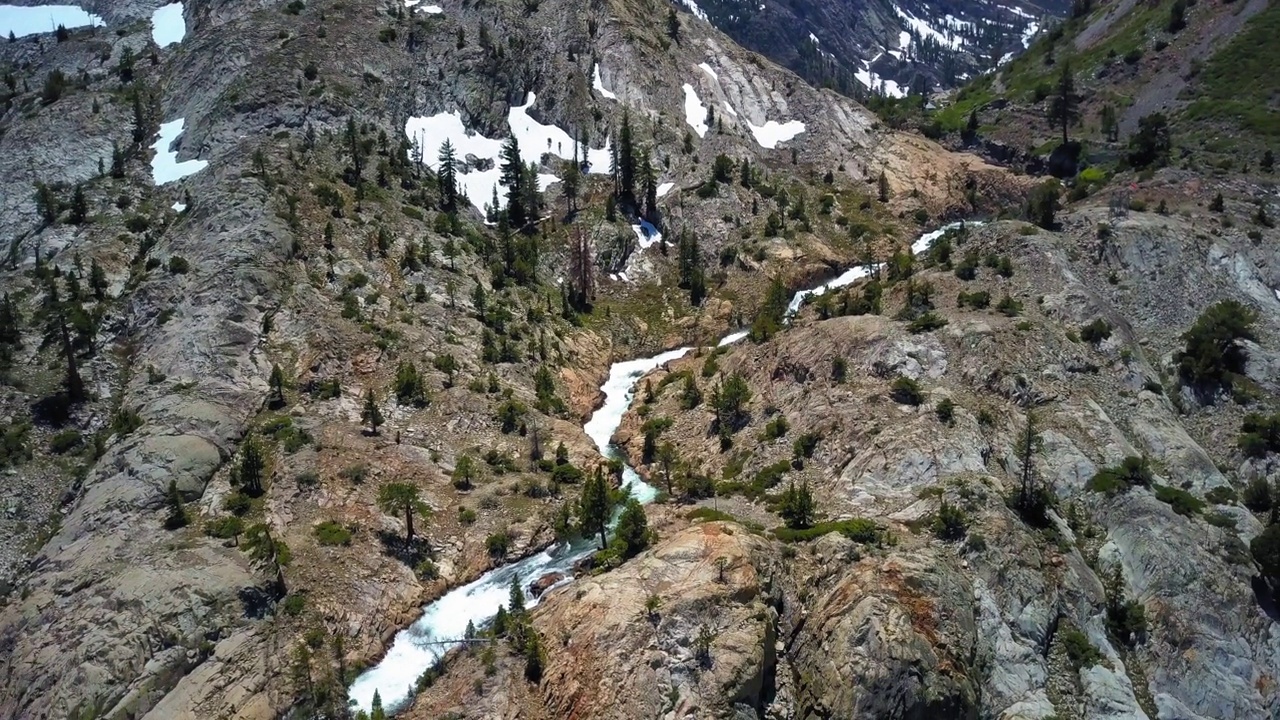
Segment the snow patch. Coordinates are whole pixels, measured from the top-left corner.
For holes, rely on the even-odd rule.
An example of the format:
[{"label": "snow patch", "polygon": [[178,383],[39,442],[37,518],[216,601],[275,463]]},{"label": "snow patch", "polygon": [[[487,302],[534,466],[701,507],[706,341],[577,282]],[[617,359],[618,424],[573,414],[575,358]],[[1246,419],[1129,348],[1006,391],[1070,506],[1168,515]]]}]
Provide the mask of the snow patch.
[{"label": "snow patch", "polygon": [[885,96],[890,97],[901,98],[906,97],[906,89],[900,86],[896,81],[882,78],[868,70],[860,70],[855,73],[855,78],[859,80],[865,87],[874,91],[879,88]]},{"label": "snow patch", "polygon": [[923,38],[928,37],[934,38],[941,46],[956,50],[960,49],[965,42],[963,37],[951,31],[949,26],[946,33],[935,28],[929,23],[916,17],[907,11],[895,6],[895,13],[910,27],[914,34]]},{"label": "snow patch", "polygon": [[152,14],[152,37],[156,44],[162,48],[181,42],[185,36],[186,30],[184,15],[184,6],[180,1],[158,7]]},{"label": "snow patch", "polygon": [[[470,170],[460,167],[457,176],[459,188],[482,213],[490,201],[495,188],[499,187],[501,174],[499,158],[503,141],[471,133],[465,127],[458,111],[430,116],[411,117],[406,122],[405,131],[410,140],[421,149],[423,162],[435,171],[439,171],[439,151],[445,140],[451,141],[460,165],[469,156],[492,162],[489,170]],[[540,163],[544,154],[551,154],[565,160],[573,160],[574,140],[567,132],[553,125],[544,125],[527,114],[536,100],[536,93],[529,92],[525,106],[511,106],[508,117],[508,127],[519,143],[523,163]],[[588,173],[607,173],[609,168],[610,147],[608,142],[602,149],[588,149],[586,158],[581,158],[586,164]],[[539,173],[539,189],[544,190],[559,179],[548,173]],[[499,189],[499,205],[505,203],[504,193]]]},{"label": "snow patch", "polygon": [[707,111],[691,84],[685,83],[683,87],[685,98],[684,106],[687,123],[700,137],[704,137],[708,127],[706,123]]},{"label": "snow patch", "polygon": [[185,118],[180,118],[176,120],[161,124],[157,139],[151,147],[155,152],[152,162],[154,185],[161,185],[169,183],[203,170],[208,165],[207,161],[196,159],[178,162],[176,153],[171,148],[184,132]]},{"label": "snow patch", "polygon": [[616,100],[617,98],[616,94],[606,89],[603,85],[598,62],[594,67],[592,85],[593,89],[599,93],[603,97],[607,99]]},{"label": "snow patch", "polygon": [[748,125],[758,144],[767,149],[775,149],[779,143],[789,141],[799,134],[805,131],[805,125],[802,121],[794,120],[784,123],[769,120],[762,126],[755,126],[748,121]]},{"label": "snow patch", "polygon": [[184,203],[179,201],[172,204],[172,208],[175,212],[182,213],[187,209],[187,205]]},{"label": "snow patch", "polygon": [[698,64],[698,67],[704,71],[714,80],[718,80],[718,75],[714,69],[710,65],[705,62]]},{"label": "snow patch", "polygon": [[670,192],[676,184],[672,182],[666,182],[660,184],[656,189],[656,197],[661,198]]},{"label": "snow patch", "polygon": [[1024,30],[1021,38],[1024,48],[1029,48],[1035,36],[1039,33],[1040,27],[1039,22],[1031,21]]},{"label": "snow patch", "polygon": [[[443,8],[437,5],[425,5],[417,7],[417,11],[429,14],[443,14]],[[404,4],[406,7],[413,8],[423,1],[421,0],[405,0]]]},{"label": "snow patch", "polygon": [[34,34],[55,32],[59,24],[68,29],[86,26],[103,26],[104,22],[100,16],[89,13],[78,6],[68,5],[41,5],[29,7],[9,5],[0,5],[0,37],[7,37],[12,33],[16,38]]},{"label": "snow patch", "polygon": [[819,38],[815,36],[811,31],[809,34],[809,39],[816,45],[820,44]]},{"label": "snow patch", "polygon": [[631,226],[637,237],[639,250],[646,249],[661,241],[662,235],[652,224],[645,220],[640,220],[638,223]]},{"label": "snow patch", "polygon": [[705,11],[700,8],[694,0],[682,0],[682,4],[696,17],[704,21],[708,21],[709,19]]}]

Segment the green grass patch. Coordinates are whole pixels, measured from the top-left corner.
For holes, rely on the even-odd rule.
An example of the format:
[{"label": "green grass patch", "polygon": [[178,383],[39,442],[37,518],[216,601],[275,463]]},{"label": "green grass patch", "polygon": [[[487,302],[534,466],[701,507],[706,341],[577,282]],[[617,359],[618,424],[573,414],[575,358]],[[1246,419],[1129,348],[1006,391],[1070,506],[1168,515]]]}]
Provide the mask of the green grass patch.
[{"label": "green grass patch", "polygon": [[1203,65],[1194,83],[1195,100],[1184,110],[1184,117],[1191,120],[1224,121],[1233,123],[1243,130],[1270,138],[1280,138],[1280,114],[1276,109],[1276,99],[1280,94],[1280,74],[1275,71],[1280,62],[1280,44],[1274,40],[1280,33],[1280,4],[1271,3],[1269,7],[1248,21],[1245,27]]},{"label": "green grass patch", "polygon": [[1198,515],[1206,506],[1205,502],[1184,490],[1168,486],[1154,485],[1155,496],[1163,502],[1170,504],[1176,513],[1186,516]]},{"label": "green grass patch", "polygon": [[810,528],[800,529],[794,529],[783,527],[776,528],[773,533],[778,539],[784,542],[807,542],[832,532],[838,532],[857,542],[866,543],[878,543],[882,537],[883,531],[872,521],[861,517],[847,520],[819,523]]}]

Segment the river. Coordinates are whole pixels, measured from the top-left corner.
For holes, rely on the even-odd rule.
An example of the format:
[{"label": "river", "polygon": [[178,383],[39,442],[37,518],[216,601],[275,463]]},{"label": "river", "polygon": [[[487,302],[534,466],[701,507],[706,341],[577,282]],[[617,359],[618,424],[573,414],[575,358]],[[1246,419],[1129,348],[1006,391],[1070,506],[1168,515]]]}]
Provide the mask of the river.
[{"label": "river", "polygon": [[[397,634],[383,659],[360,675],[349,688],[349,695],[358,709],[369,711],[375,691],[388,712],[398,709],[411,697],[417,678],[458,643],[440,642],[462,638],[469,623],[478,627],[489,621],[508,600],[512,579],[518,577],[524,586],[550,572],[562,572],[570,583],[574,564],[597,549],[593,541],[580,540],[570,544],[561,544],[491,571],[426,605],[419,620]],[[690,352],[691,347],[683,347],[648,357],[615,363],[601,388],[606,400],[584,425],[584,430],[605,457],[622,457],[609,442],[632,401],[639,379],[651,371]],[[788,317],[793,316],[807,299],[851,284],[869,274],[867,266],[858,266],[816,287],[796,292],[788,308]],[[622,482],[641,503],[652,502],[658,490],[646,483],[630,465],[624,465]],[[922,235],[910,248],[915,255],[926,251],[939,236],[964,223],[954,223]],[[739,330],[722,337],[717,346],[725,346],[746,338],[747,331]],[[531,608],[539,599],[529,596],[525,602]]]}]

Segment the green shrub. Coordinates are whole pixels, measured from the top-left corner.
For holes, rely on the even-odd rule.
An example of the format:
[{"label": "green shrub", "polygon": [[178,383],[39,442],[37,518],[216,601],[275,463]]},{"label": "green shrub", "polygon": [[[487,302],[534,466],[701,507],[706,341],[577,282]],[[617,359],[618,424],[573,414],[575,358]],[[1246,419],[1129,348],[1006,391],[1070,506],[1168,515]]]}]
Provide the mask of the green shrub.
[{"label": "green shrub", "polygon": [[789,424],[784,415],[779,415],[774,419],[767,423],[761,436],[761,441],[770,441],[781,437],[785,435],[789,429]]},{"label": "green shrub", "polygon": [[990,304],[990,293],[984,290],[983,291],[965,292],[960,292],[957,297],[957,307],[962,308],[967,305],[976,310],[987,309]]},{"label": "green shrub", "polygon": [[1224,300],[1206,309],[1182,337],[1185,342],[1184,350],[1177,357],[1180,375],[1184,383],[1203,394],[1213,393],[1221,389],[1230,389],[1235,376],[1243,373],[1248,354],[1236,341],[1257,339],[1253,329],[1258,314],[1253,309],[1233,300]]},{"label": "green shrub", "polygon": [[1271,509],[1273,501],[1271,489],[1267,479],[1260,477],[1254,477],[1247,484],[1242,495],[1242,501],[1245,507],[1255,512],[1264,512]]},{"label": "green shrub", "polygon": [[923,392],[919,384],[914,380],[904,375],[900,375],[892,382],[890,395],[894,401],[903,404],[917,406],[923,402]]},{"label": "green shrub", "polygon": [[856,542],[869,544],[880,542],[884,532],[872,521],[861,517],[847,520],[819,523],[804,529],[793,529],[785,527],[776,528],[773,533],[780,541],[789,543],[796,542],[807,542],[832,532],[838,532]]},{"label": "green shrub", "polygon": [[492,534],[487,537],[485,543],[487,551],[491,557],[499,559],[504,558],[510,550],[511,538],[506,529]]},{"label": "green shrub", "polygon": [[963,538],[967,530],[968,522],[966,514],[957,506],[943,500],[939,510],[932,523],[932,530],[936,537],[945,541],[957,541]]},{"label": "green shrub", "polygon": [[1205,502],[1185,490],[1168,486],[1156,485],[1154,489],[1156,498],[1171,505],[1175,512],[1184,516],[1192,516],[1200,513],[1205,507]]},{"label": "green shrub", "polygon": [[1272,579],[1280,578],[1280,525],[1273,524],[1268,526],[1250,542],[1251,553],[1261,572],[1265,576]]},{"label": "green shrub", "polygon": [[1111,336],[1112,330],[1111,326],[1102,318],[1098,318],[1080,328],[1079,337],[1086,342],[1096,345],[1106,340]]},{"label": "green shrub", "polygon": [[368,475],[369,468],[367,463],[359,462],[348,466],[339,472],[340,477],[354,484],[362,484]]},{"label": "green shrub", "polygon": [[301,615],[306,606],[306,596],[302,594],[291,594],[284,599],[280,606],[283,613],[287,615],[295,617]]},{"label": "green shrub", "polygon": [[1009,317],[1014,317],[1020,315],[1024,307],[1021,302],[1014,299],[1010,296],[1006,294],[1002,298],[997,305],[996,309],[1003,314]]},{"label": "green shrub", "polygon": [[209,536],[221,539],[229,539],[237,537],[244,533],[244,525],[242,519],[231,514],[230,516],[223,516],[210,520],[206,526],[206,532]]},{"label": "green shrub", "polygon": [[1237,494],[1232,487],[1224,485],[1213,488],[1206,493],[1205,497],[1208,502],[1220,505],[1234,505],[1237,501]]},{"label": "green shrub", "polygon": [[229,494],[225,497],[223,505],[224,509],[238,516],[242,516],[248,513],[252,507],[252,500],[246,495],[237,491]]},{"label": "green shrub", "polygon": [[55,454],[61,455],[72,451],[80,447],[83,442],[83,436],[78,430],[72,429],[67,429],[54,435],[50,443],[50,450]]},{"label": "green shrub", "polygon": [[935,405],[935,414],[940,422],[949,425],[953,424],[955,403],[949,398],[944,398]]},{"label": "green shrub", "polygon": [[171,274],[185,274],[189,272],[190,268],[190,263],[184,258],[176,255],[169,258],[168,269]]},{"label": "green shrub", "polygon": [[908,326],[908,330],[913,333],[920,333],[935,330],[945,326],[948,321],[943,317],[932,311],[927,311],[911,322]]},{"label": "green shrub", "polygon": [[1240,434],[1237,439],[1237,445],[1245,456],[1256,458],[1265,457],[1268,453],[1280,451],[1280,414],[1266,416],[1256,413],[1249,413],[1243,420]]},{"label": "green shrub", "polygon": [[322,522],[313,527],[313,531],[319,543],[325,546],[346,546],[351,544],[352,534],[348,529],[338,522],[330,520]]},{"label": "green shrub", "polygon": [[1148,460],[1144,457],[1128,456],[1117,466],[1100,470],[1086,483],[1086,489],[1095,492],[1100,492],[1112,495],[1124,492],[1136,485],[1143,486],[1150,486],[1153,479],[1153,474]]},{"label": "green shrub", "polygon": [[1102,659],[1101,654],[1084,633],[1075,628],[1069,628],[1062,633],[1063,643],[1070,662],[1076,670],[1088,668],[1100,663]]}]

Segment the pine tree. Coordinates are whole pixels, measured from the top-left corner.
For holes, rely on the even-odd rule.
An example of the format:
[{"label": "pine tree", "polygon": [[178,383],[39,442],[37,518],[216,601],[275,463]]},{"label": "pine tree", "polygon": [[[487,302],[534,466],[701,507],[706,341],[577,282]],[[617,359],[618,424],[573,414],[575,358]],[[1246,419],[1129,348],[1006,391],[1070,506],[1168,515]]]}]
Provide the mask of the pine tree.
[{"label": "pine tree", "polygon": [[792,480],[783,495],[780,513],[789,529],[803,529],[812,526],[815,514],[813,498],[807,483],[802,483],[798,488]]},{"label": "pine tree", "polygon": [[1068,130],[1070,126],[1079,116],[1078,109],[1079,99],[1075,92],[1074,81],[1069,62],[1063,62],[1055,95],[1051,101],[1049,109],[1049,119],[1061,128],[1064,146],[1069,142]]},{"label": "pine tree", "polygon": [[509,614],[518,618],[524,616],[526,612],[526,600],[524,592],[518,576],[513,576],[509,589]]},{"label": "pine tree", "polygon": [[53,190],[46,184],[42,182],[35,182],[35,201],[37,209],[45,225],[52,225],[56,223],[60,209],[60,204]]},{"label": "pine tree", "polygon": [[629,119],[629,112],[625,111],[619,137],[619,161],[620,199],[626,204],[635,205],[635,174],[636,168],[632,130]]},{"label": "pine tree", "polygon": [[77,403],[87,399],[88,395],[78,369],[77,354],[71,336],[71,322],[74,315],[83,321],[88,319],[83,310],[70,301],[65,302],[60,299],[55,278],[50,277],[42,309],[45,314],[45,331],[44,346],[56,343],[60,346],[65,364],[64,387],[68,400],[72,403]]},{"label": "pine tree", "polygon": [[90,287],[95,298],[100,301],[105,299],[109,284],[104,270],[95,258],[91,260],[90,275]]},{"label": "pine tree", "polygon": [[167,500],[169,511],[164,524],[165,529],[170,530],[178,529],[187,525],[189,521],[188,515],[182,501],[181,496],[174,480],[171,480],[168,489]]},{"label": "pine tree", "polygon": [[375,436],[379,434],[379,427],[384,423],[384,418],[379,408],[377,399],[372,388],[366,390],[361,416],[362,422],[367,423],[370,427],[370,434]]},{"label": "pine tree", "polygon": [[501,151],[501,170],[500,181],[507,189],[506,217],[510,226],[518,229],[524,227],[528,219],[524,205],[523,183],[526,176],[526,168],[521,158],[518,140],[513,135],[504,142]]},{"label": "pine tree", "polygon": [[7,291],[0,302],[0,344],[11,348],[18,349],[22,348],[21,328],[22,320],[19,310]]},{"label": "pine tree", "polygon": [[274,364],[271,371],[269,379],[269,384],[274,395],[271,404],[275,407],[283,407],[285,403],[284,389],[285,381],[284,375],[282,370],[278,364]]},{"label": "pine tree", "polygon": [[878,198],[881,203],[887,203],[890,195],[890,190],[888,181],[885,172],[882,170],[878,178]]},{"label": "pine tree", "polygon": [[575,211],[578,195],[580,190],[581,166],[579,159],[577,141],[574,145],[574,156],[572,161],[564,167],[562,184],[566,202],[566,216],[572,216]]},{"label": "pine tree", "polygon": [[607,525],[610,513],[609,490],[602,470],[598,467],[596,472],[585,480],[578,505],[579,524],[583,531],[592,535],[600,535],[600,549],[607,548]]},{"label": "pine tree", "polygon": [[679,38],[680,23],[677,12],[674,6],[668,7],[667,26],[667,33],[670,38],[678,42]]},{"label": "pine tree", "polygon": [[387,720],[385,712],[379,692],[375,688],[375,692],[371,704],[369,720]]},{"label": "pine tree", "polygon": [[263,480],[265,468],[265,459],[262,448],[255,436],[251,435],[246,439],[241,452],[241,458],[236,475],[238,482],[244,489],[245,494],[254,497],[261,495],[263,491]]},{"label": "pine tree", "polygon": [[457,161],[453,145],[447,137],[439,150],[439,169],[437,177],[437,182],[441,198],[441,206],[444,211],[451,214],[456,212],[458,191],[457,186]]},{"label": "pine tree", "polygon": [[407,483],[388,483],[380,486],[377,500],[379,508],[384,512],[391,514],[403,514],[405,518],[406,530],[406,544],[411,544],[414,536],[414,516],[425,517],[430,513],[430,508],[421,500],[419,489],[414,485]]},{"label": "pine tree", "polygon": [[652,165],[649,150],[646,148],[641,150],[640,162],[641,182],[645,198],[644,215],[653,224],[657,218],[657,196],[656,192],[657,186],[655,171]]},{"label": "pine tree", "polygon": [[81,225],[88,219],[88,206],[86,197],[82,185],[77,185],[74,191],[70,207],[69,220],[72,224]]},{"label": "pine tree", "polygon": [[741,169],[741,176],[740,183],[742,187],[749,189],[753,186],[753,176],[749,158],[743,158]]},{"label": "pine tree", "polygon": [[1274,171],[1274,166],[1275,160],[1273,150],[1268,149],[1263,153],[1260,165],[1263,172],[1270,174]]},{"label": "pine tree", "polygon": [[1113,104],[1105,104],[1100,112],[1100,125],[1103,133],[1107,140],[1113,142],[1117,140],[1118,136],[1118,122],[1116,110]]}]

